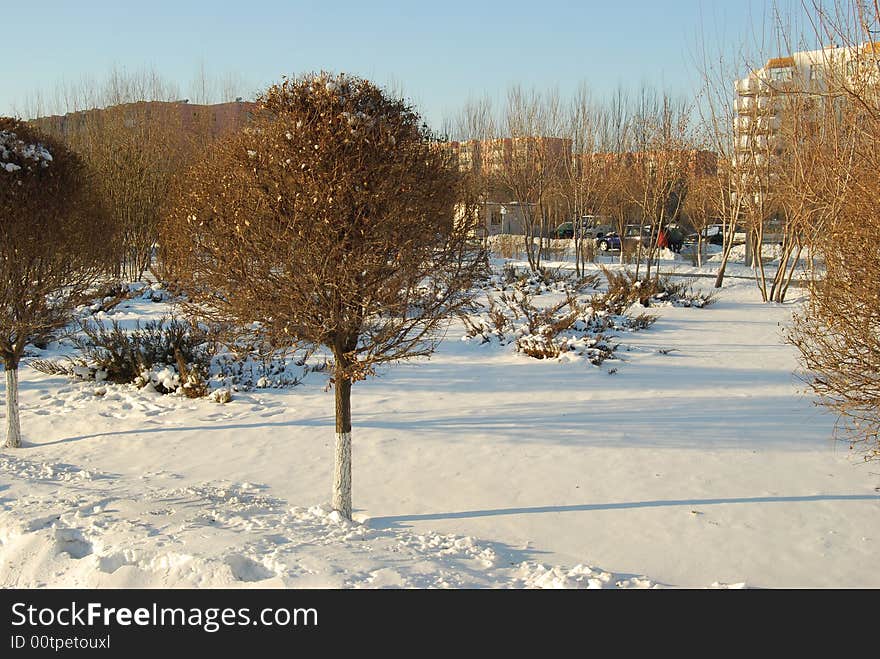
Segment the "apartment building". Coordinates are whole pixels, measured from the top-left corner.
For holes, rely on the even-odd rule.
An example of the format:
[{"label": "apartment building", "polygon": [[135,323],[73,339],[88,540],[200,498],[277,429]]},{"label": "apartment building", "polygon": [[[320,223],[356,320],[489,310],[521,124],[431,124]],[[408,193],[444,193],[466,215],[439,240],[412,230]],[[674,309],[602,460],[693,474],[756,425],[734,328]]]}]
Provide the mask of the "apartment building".
[{"label": "apartment building", "polygon": [[240,129],[250,120],[256,107],[255,103],[241,100],[211,105],[192,104],[185,100],[180,101],[143,101],[58,115],[36,118],[30,122],[49,133],[63,136],[83,130],[90,125],[112,116],[121,118],[125,125],[133,126],[142,121],[154,121],[179,127],[184,132],[204,131],[212,137],[217,137]]},{"label": "apartment building", "polygon": [[844,101],[846,89],[864,89],[874,87],[880,82],[880,41],[844,47],[830,46],[818,50],[797,52],[789,56],[769,59],[764,66],[734,83],[736,95],[735,104],[737,115],[734,121],[735,149],[734,165],[741,169],[747,166],[765,168],[777,163],[791,137],[792,113],[799,113],[802,124],[807,126],[825,104]]},{"label": "apartment building", "polygon": [[587,153],[574,155],[575,167],[580,167],[581,171],[594,170],[598,164],[600,171],[607,170],[609,175],[621,168],[631,168],[653,162],[662,163],[666,166],[673,167],[684,175],[694,177],[716,175],[718,167],[718,158],[716,152],[700,149],[671,149],[663,151],[649,151],[613,153]]},{"label": "apartment building", "polygon": [[461,171],[473,172],[486,175],[498,174],[515,166],[529,166],[546,169],[564,171],[567,160],[571,157],[572,141],[565,138],[538,136],[520,136],[448,143],[448,148],[455,158]]}]

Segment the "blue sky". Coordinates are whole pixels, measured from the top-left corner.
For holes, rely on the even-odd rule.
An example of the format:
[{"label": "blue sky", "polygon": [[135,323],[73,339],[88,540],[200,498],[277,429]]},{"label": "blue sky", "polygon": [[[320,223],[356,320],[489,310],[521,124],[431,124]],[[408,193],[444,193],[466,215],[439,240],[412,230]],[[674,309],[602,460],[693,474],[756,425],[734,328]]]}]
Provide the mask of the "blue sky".
[{"label": "blue sky", "polygon": [[210,76],[234,75],[242,79],[241,96],[249,97],[281,76],[322,69],[353,73],[401,88],[433,126],[456,112],[470,96],[501,97],[512,82],[569,93],[584,81],[599,94],[609,93],[619,85],[636,87],[644,83],[679,94],[692,94],[698,83],[693,59],[699,34],[733,45],[759,30],[769,0],[603,0],[461,1],[431,2],[251,0],[228,2],[149,0],[139,6],[118,0],[48,0],[13,4],[3,7],[3,57],[0,63],[0,114],[24,110],[26,99],[39,91],[47,96],[63,82],[75,83],[84,77],[101,80],[113,66],[130,71],[151,68],[178,85],[186,97],[201,63]]}]

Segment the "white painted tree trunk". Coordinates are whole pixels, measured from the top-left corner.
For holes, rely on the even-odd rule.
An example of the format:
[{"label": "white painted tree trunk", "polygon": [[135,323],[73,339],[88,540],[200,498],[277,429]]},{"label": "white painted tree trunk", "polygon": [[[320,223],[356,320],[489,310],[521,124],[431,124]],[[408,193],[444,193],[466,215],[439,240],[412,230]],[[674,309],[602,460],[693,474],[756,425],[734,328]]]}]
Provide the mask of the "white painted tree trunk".
[{"label": "white painted tree trunk", "polygon": [[[352,479],[351,412],[351,393],[352,383],[343,366],[337,368],[335,388],[336,434],[334,470],[334,478],[331,504],[333,509],[337,511],[346,519],[351,519],[352,513]],[[343,357],[338,357],[338,365],[342,362]]]},{"label": "white painted tree trunk", "polygon": [[334,477],[332,503],[332,508],[340,513],[347,519],[351,519],[352,513],[352,485],[351,481],[352,467],[351,432],[336,433]]},{"label": "white painted tree trunk", "polygon": [[8,448],[21,448],[21,438],[18,395],[18,369],[6,367],[6,403],[7,425],[7,438],[5,446]]}]

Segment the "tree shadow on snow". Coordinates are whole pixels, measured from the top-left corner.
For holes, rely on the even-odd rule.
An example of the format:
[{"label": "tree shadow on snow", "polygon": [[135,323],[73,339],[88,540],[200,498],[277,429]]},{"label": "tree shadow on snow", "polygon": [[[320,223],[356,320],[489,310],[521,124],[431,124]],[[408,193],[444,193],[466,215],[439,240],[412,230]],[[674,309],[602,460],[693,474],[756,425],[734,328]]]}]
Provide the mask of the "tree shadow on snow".
[{"label": "tree shadow on snow", "polygon": [[162,426],[103,432],[63,438],[51,441],[31,444],[35,447],[41,447],[107,437],[113,437],[117,436],[180,432],[206,432],[232,430],[278,428],[296,426],[309,426],[333,428],[334,418],[327,416],[311,419],[299,419],[290,421],[276,422],[239,423],[231,424],[214,424],[199,426],[184,426],[172,427]]},{"label": "tree shadow on snow", "polygon": [[689,507],[732,504],[786,503],[806,503],[822,501],[880,501],[880,495],[857,494],[847,495],[829,495],[743,497],[708,499],[657,500],[650,501],[547,506],[524,508],[509,508],[393,516],[371,518],[368,525],[374,528],[387,528],[398,527],[407,522],[429,521],[515,515],[598,511],[610,510],[685,506]]}]

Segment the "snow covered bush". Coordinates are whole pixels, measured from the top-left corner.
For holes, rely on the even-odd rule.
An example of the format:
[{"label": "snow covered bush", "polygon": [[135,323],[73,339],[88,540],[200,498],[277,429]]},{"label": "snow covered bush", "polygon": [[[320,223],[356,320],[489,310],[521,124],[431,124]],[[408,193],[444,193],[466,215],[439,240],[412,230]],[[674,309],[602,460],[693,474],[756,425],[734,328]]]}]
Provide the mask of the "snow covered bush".
[{"label": "snow covered bush", "polygon": [[595,292],[598,288],[600,276],[596,274],[578,276],[570,271],[558,269],[541,268],[536,272],[528,270],[519,273],[513,264],[507,263],[503,266],[501,274],[489,274],[481,283],[482,290],[508,292],[513,291],[526,292],[532,295],[538,295],[546,293],[553,293],[585,295]]},{"label": "snow covered bush", "polygon": [[537,359],[555,359],[567,354],[584,358],[596,366],[612,356],[618,346],[609,339],[610,334],[617,331],[636,331],[650,326],[656,317],[646,314],[633,316],[622,313],[614,314],[601,307],[594,308],[571,290],[562,299],[541,306],[528,289],[514,289],[495,298],[490,295],[488,312],[461,316],[469,339],[479,338],[481,343],[513,344],[516,351]]},{"label": "snow covered bush", "polygon": [[529,296],[523,294],[510,296],[502,295],[501,299],[525,322],[517,332],[516,351],[538,359],[555,358],[568,351],[585,356],[593,365],[598,365],[611,356],[617,346],[609,343],[604,333],[614,330],[627,330],[642,329],[654,320],[641,318],[637,320],[622,314],[615,315],[593,309],[579,302],[575,295],[569,294],[563,301],[541,308],[535,306]]},{"label": "snow covered bush", "polygon": [[262,331],[262,327],[256,323],[244,330],[227,330],[224,342],[226,350],[215,357],[212,364],[212,381],[237,390],[293,387],[300,385],[309,373],[323,371],[327,366],[326,361],[309,362],[315,350],[310,344],[280,344],[275,337]]},{"label": "snow covered bush", "polygon": [[656,306],[664,304],[670,304],[674,306],[704,308],[714,303],[717,299],[715,290],[706,292],[697,290],[690,284],[683,282],[674,282],[668,277],[661,277],[655,282],[653,295],[649,299],[649,306]]},{"label": "snow covered bush", "polygon": [[52,374],[65,373],[71,376],[121,384],[134,384],[140,387],[150,386],[160,393],[181,393],[189,397],[201,397],[208,393],[207,383],[212,357],[217,349],[216,338],[202,327],[163,317],[127,331],[114,319],[109,326],[101,321],[87,321],[80,323],[81,334],[74,335],[72,340],[80,354],[71,356],[62,362],[33,361],[32,365],[35,369]]},{"label": "snow covered bush", "polygon": [[603,267],[603,272],[607,281],[607,289],[605,293],[592,299],[590,303],[594,310],[603,310],[616,315],[624,314],[633,304],[638,303],[645,307],[667,304],[677,306],[702,308],[711,304],[715,299],[715,294],[696,291],[686,283],[674,282],[668,277],[653,278],[649,277],[640,279],[630,270],[615,271]]}]

